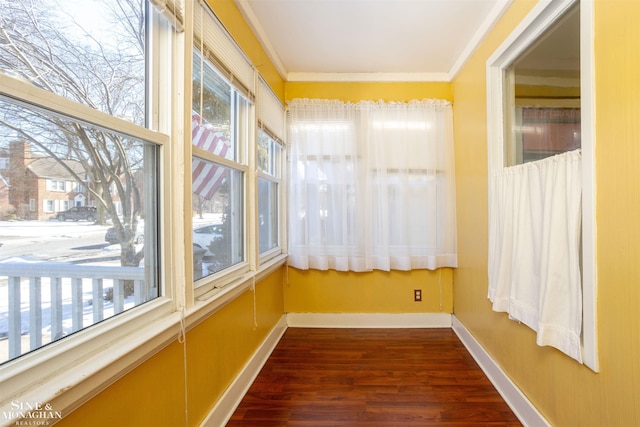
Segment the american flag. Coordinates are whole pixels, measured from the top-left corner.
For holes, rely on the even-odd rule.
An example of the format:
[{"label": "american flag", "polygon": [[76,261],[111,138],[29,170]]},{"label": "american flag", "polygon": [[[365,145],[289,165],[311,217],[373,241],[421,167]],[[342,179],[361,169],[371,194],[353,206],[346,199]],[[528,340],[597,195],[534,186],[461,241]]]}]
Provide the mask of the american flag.
[{"label": "american flag", "polygon": [[[192,162],[192,187],[194,193],[206,199],[210,200],[224,181],[228,174],[228,170],[224,167],[216,165],[210,162],[193,157]],[[203,120],[202,124],[199,114],[192,112],[192,143],[197,147],[228,159],[233,159],[233,151],[230,143],[221,132],[214,130],[210,124]]]}]

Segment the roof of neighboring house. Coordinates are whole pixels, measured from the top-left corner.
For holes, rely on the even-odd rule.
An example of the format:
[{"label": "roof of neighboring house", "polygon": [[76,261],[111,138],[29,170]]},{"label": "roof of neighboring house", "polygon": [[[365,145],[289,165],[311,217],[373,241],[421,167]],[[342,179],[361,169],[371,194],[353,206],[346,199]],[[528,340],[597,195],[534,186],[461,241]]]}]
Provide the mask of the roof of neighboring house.
[{"label": "roof of neighboring house", "polygon": [[[33,173],[40,178],[49,178],[71,180],[77,180],[60,162],[60,161],[54,158],[39,158],[32,161],[27,167]],[[75,160],[61,160],[79,176],[84,178],[86,174],[84,168],[81,163]]]}]

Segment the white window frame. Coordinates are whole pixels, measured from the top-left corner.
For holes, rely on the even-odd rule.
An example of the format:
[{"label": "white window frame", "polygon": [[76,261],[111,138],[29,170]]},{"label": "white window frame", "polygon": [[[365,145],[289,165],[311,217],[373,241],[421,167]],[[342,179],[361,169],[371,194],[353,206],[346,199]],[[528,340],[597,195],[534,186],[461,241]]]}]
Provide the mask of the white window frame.
[{"label": "white window frame", "polygon": [[[285,109],[283,105],[267,83],[262,77],[258,76],[256,99],[256,132],[254,146],[256,151],[255,156],[257,175],[255,179],[256,191],[255,204],[256,218],[258,222],[258,178],[263,178],[278,184],[277,206],[278,212],[278,245],[260,254],[258,243],[256,250],[258,261],[258,265],[262,265],[287,252],[287,228],[286,181],[287,165],[286,160],[287,146],[283,142],[286,134],[285,121]],[[262,129],[274,142],[281,145],[278,176],[272,176],[259,170],[258,165],[258,129]],[[259,225],[256,221],[256,233],[259,240]]]},{"label": "white window frame", "polygon": [[48,213],[53,213],[55,210],[55,201],[52,199],[44,199],[43,202],[43,212]]},{"label": "white window frame", "polygon": [[[11,401],[49,403],[55,411],[68,412],[104,389],[115,379],[120,377],[153,349],[175,337],[173,327],[181,321],[171,297],[173,291],[164,281],[167,255],[159,261],[161,270],[159,274],[160,285],[166,288],[157,298],[90,327],[83,329],[64,339],[56,341],[0,365],[0,411],[11,412]],[[126,120],[115,117],[0,73],[0,93],[18,102],[65,115],[74,120],[101,127],[107,130],[156,144],[162,154],[169,141],[169,135],[141,127]],[[154,109],[169,108],[171,103],[165,105],[155,104]],[[167,82],[158,81],[154,84],[164,87],[171,87]],[[30,209],[34,212],[36,203],[35,199],[30,199]],[[161,167],[159,179],[163,181],[164,171]],[[154,25],[159,22],[154,12]],[[165,33],[170,28],[166,23]],[[155,79],[148,74],[147,79]],[[160,197],[164,192],[158,191]],[[165,34],[165,42],[169,41]]]},{"label": "white window frame", "polygon": [[46,179],[46,187],[48,191],[59,192],[64,192],[65,190],[65,182],[64,180],[52,179]]},{"label": "white window frame", "polygon": [[[212,295],[212,291],[224,288],[251,270],[252,258],[252,252],[249,248],[250,240],[250,230],[247,226],[247,219],[250,214],[248,207],[248,194],[252,186],[250,183],[250,165],[252,156],[248,153],[255,139],[252,129],[255,106],[250,97],[246,96],[242,91],[226,78],[217,65],[205,56],[202,62],[203,68],[200,73],[205,73],[205,67],[210,67],[231,89],[230,123],[231,127],[231,139],[236,152],[235,160],[230,160],[194,146],[191,142],[191,156],[240,172],[243,180],[242,193],[242,200],[243,208],[241,217],[243,234],[242,241],[244,256],[243,261],[232,265],[216,273],[192,281],[196,298],[201,299],[207,299]],[[236,137],[238,122],[238,118],[235,97],[243,97],[247,102],[247,114],[246,121],[249,131],[245,139]],[[193,224],[191,224],[188,236],[189,247],[192,247],[192,236]],[[234,246],[240,243],[238,236],[232,236]],[[202,55],[199,47],[194,45],[192,49]],[[191,198],[188,206],[192,206]],[[194,253],[190,250],[192,259]],[[189,265],[194,265],[192,260]]]},{"label": "white window frame", "polygon": [[[595,101],[594,58],[594,2],[580,2],[581,118],[582,170],[582,246],[583,324],[583,363],[595,372],[599,372],[597,325],[597,286],[595,196],[596,192],[595,169]],[[514,60],[560,17],[580,0],[541,0],[487,61],[488,154],[489,176],[495,170],[505,167],[504,158],[504,121],[507,116],[504,103],[504,94],[509,92],[503,76]]]},{"label": "white window frame", "polygon": [[[261,253],[259,251],[259,241],[258,242],[258,250],[259,264],[262,264],[279,255],[284,252],[283,245],[285,233],[283,229],[285,226],[283,221],[285,205],[284,200],[284,193],[285,183],[283,179],[286,168],[286,148],[282,143],[279,138],[275,137],[269,129],[263,128],[257,132],[263,131],[275,145],[277,143],[280,148],[276,175],[266,173],[256,168],[258,170],[256,179],[263,179],[271,183],[277,184],[276,204],[278,209],[277,216],[278,229],[277,230],[277,245],[273,248],[267,250]],[[258,182],[256,180],[256,211],[258,210],[259,202]],[[256,229],[256,231],[259,239],[259,224]],[[257,150],[258,138],[256,133],[256,148]],[[259,213],[258,211],[255,216],[258,217]]]}]

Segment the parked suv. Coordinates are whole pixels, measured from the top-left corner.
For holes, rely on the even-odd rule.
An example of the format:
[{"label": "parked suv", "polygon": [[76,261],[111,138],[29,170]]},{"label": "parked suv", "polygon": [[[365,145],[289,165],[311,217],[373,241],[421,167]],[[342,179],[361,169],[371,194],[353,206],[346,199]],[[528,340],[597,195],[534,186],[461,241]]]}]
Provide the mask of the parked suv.
[{"label": "parked suv", "polygon": [[75,221],[84,220],[91,221],[95,221],[97,216],[97,212],[96,207],[88,206],[76,206],[71,208],[66,211],[60,212],[56,215],[56,218],[61,221],[71,220]]}]

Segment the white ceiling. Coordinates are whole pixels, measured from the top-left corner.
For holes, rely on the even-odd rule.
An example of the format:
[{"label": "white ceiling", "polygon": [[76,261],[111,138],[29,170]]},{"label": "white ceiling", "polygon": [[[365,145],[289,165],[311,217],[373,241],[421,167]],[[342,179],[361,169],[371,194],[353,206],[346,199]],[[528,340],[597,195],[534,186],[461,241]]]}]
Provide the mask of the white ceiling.
[{"label": "white ceiling", "polygon": [[506,9],[512,0],[234,0],[253,29],[282,76],[289,81],[303,80],[308,81],[450,81],[467,59],[484,36]]}]

